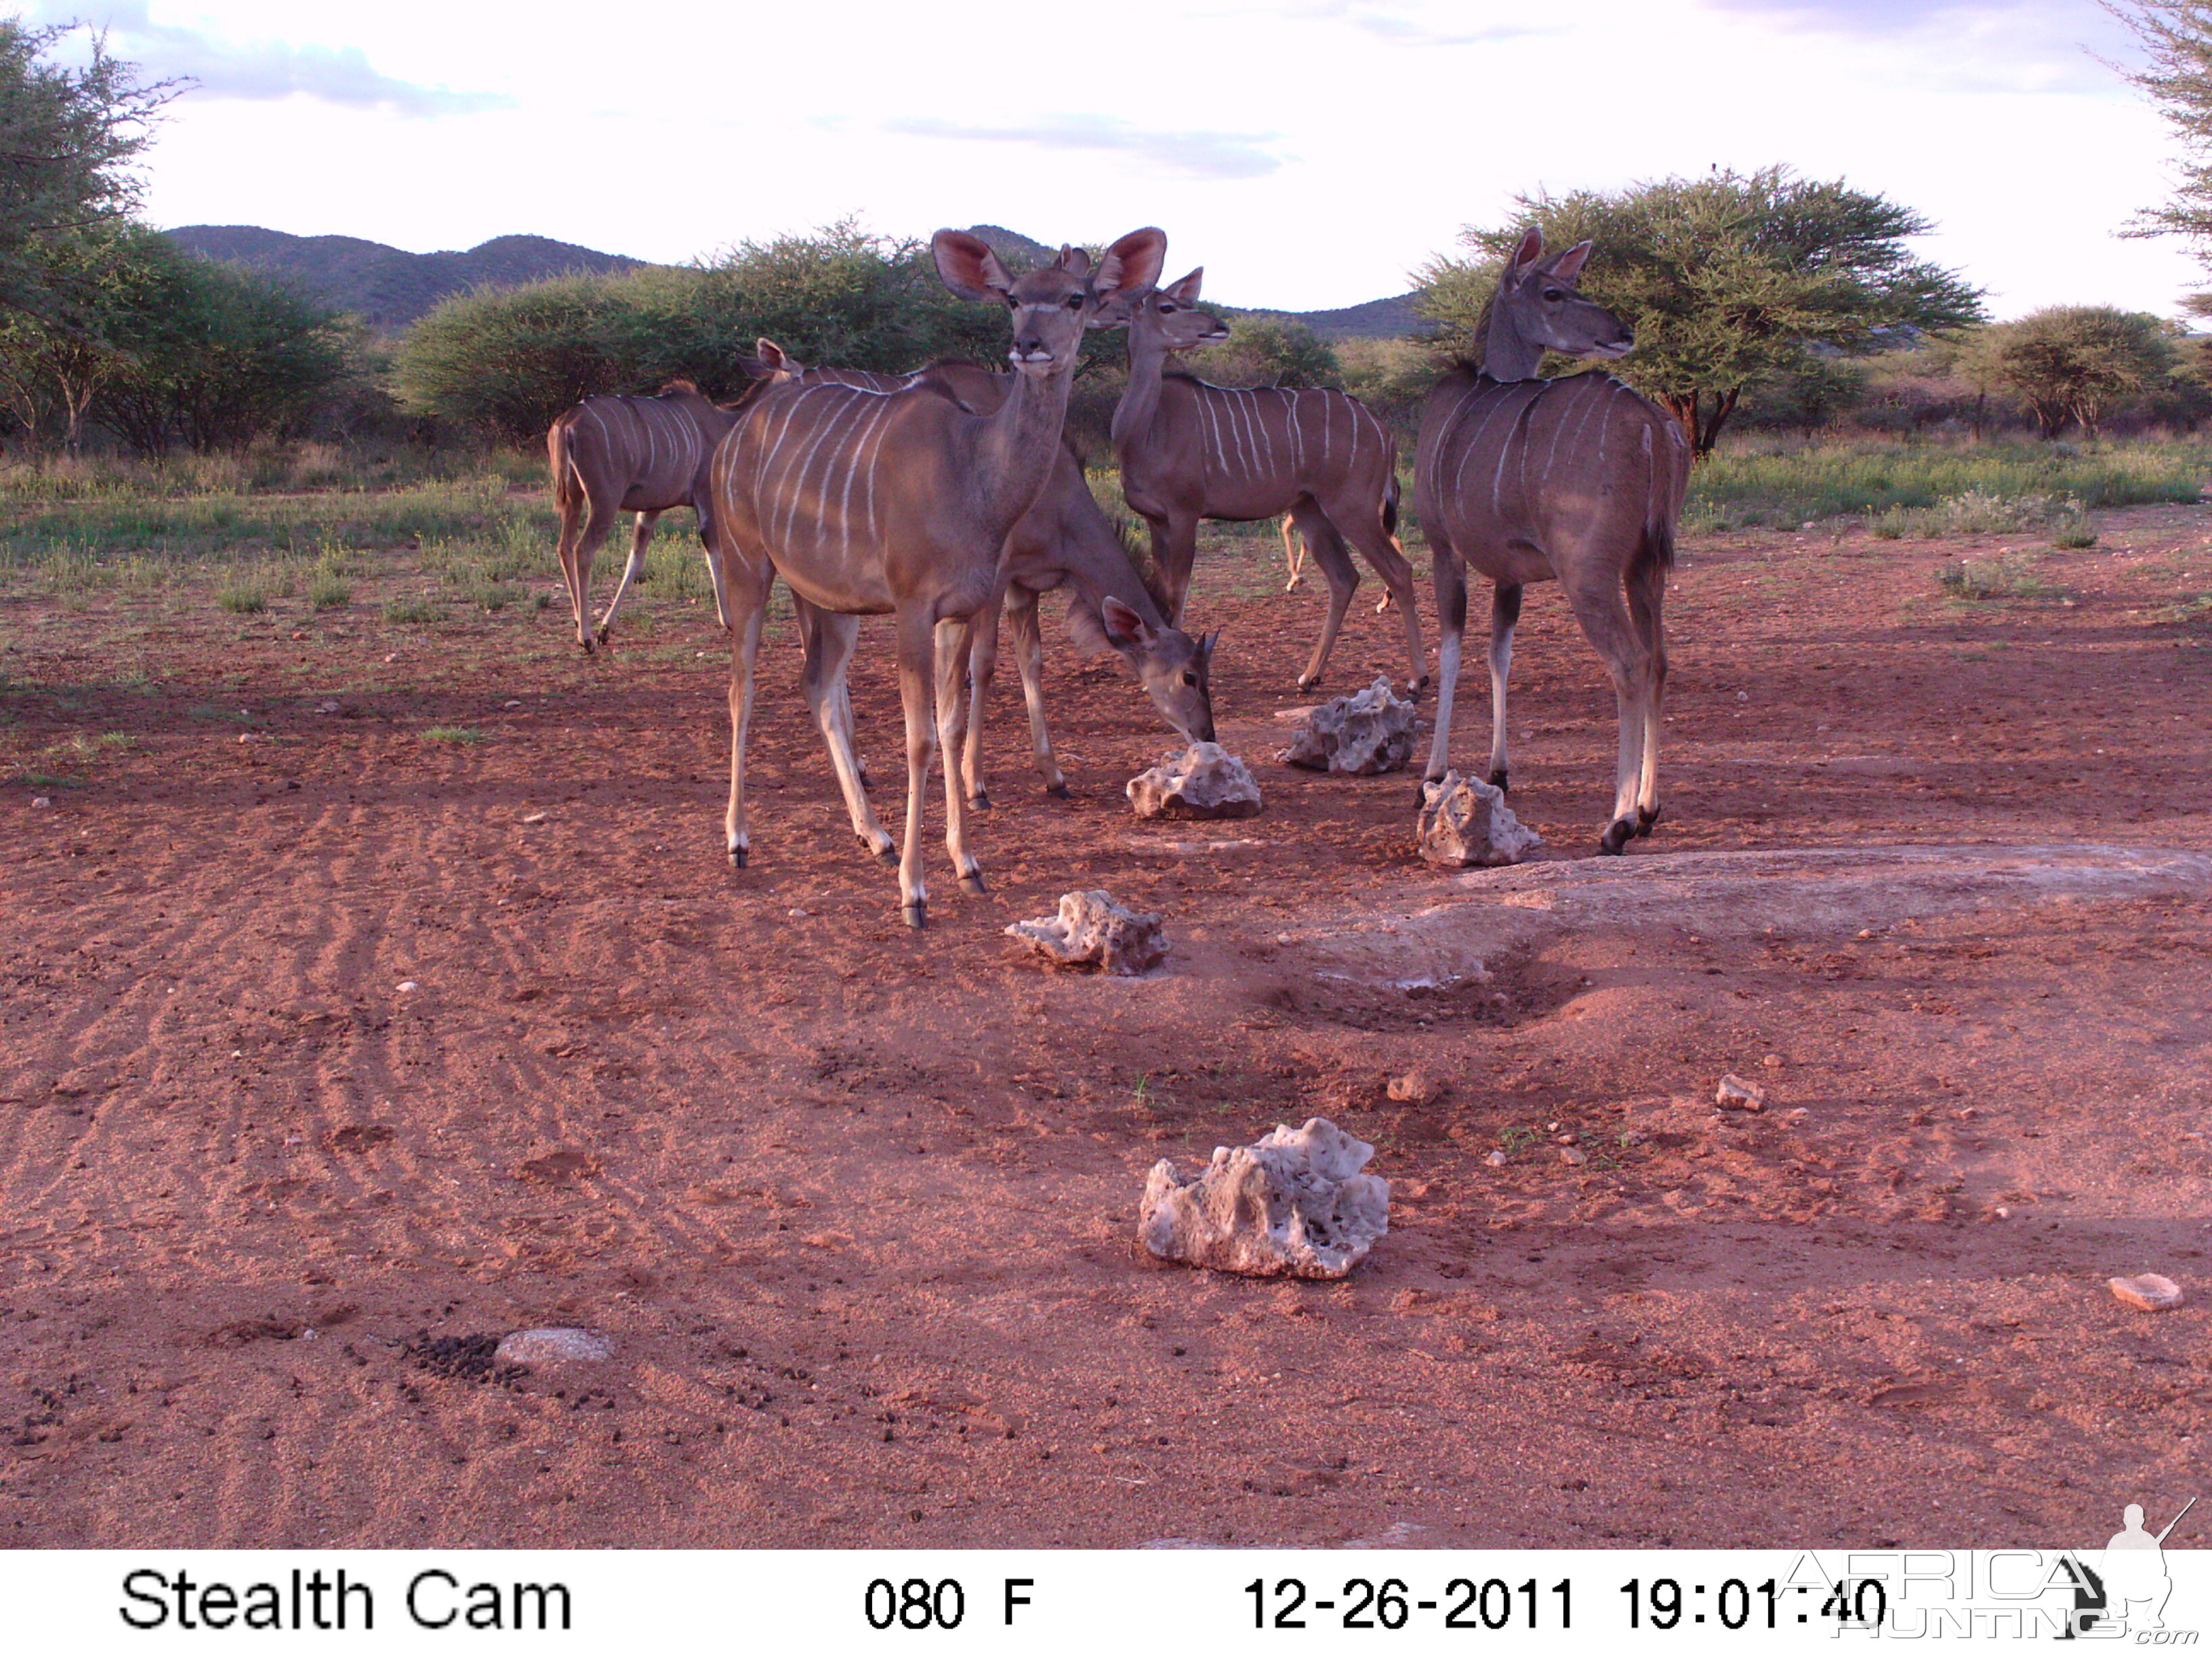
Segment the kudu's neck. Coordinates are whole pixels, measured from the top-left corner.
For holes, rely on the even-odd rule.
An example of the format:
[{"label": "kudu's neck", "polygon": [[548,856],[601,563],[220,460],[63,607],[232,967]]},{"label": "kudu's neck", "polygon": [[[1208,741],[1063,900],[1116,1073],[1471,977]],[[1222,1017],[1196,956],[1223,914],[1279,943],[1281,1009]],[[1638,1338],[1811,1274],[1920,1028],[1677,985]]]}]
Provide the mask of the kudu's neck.
[{"label": "kudu's neck", "polygon": [[1127,326],[1128,374],[1128,382],[1115,410],[1110,429],[1111,441],[1118,454],[1126,457],[1128,451],[1138,445],[1152,426],[1158,408],[1167,353],[1164,339],[1143,324],[1140,313]]},{"label": "kudu's neck", "polygon": [[1164,631],[1170,624],[1115,533],[1101,520],[1085,526],[1062,523],[1060,542],[1064,552],[1066,577],[1079,599],[1094,615],[1103,614],[1103,601],[1110,597],[1129,607],[1152,629]]},{"label": "kudu's neck", "polygon": [[1066,362],[1042,377],[1016,371],[1008,395],[984,425],[978,449],[981,486],[986,515],[1000,540],[1036,504],[1059,453],[1075,360],[1073,352]]},{"label": "kudu's neck", "polygon": [[1546,348],[1523,335],[1510,290],[1502,287],[1492,306],[1486,337],[1482,371],[1495,380],[1508,381],[1535,379]]}]

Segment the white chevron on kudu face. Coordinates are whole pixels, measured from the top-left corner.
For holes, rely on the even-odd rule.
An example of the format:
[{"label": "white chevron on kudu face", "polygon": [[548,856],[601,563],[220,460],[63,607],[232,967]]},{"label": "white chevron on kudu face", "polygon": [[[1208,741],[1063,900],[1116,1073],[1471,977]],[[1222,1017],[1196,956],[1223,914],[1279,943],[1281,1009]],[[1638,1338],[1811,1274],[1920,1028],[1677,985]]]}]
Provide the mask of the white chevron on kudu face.
[{"label": "white chevron on kudu face", "polygon": [[[1008,534],[999,568],[1000,594],[977,613],[969,660],[970,696],[961,766],[962,787],[971,806],[990,805],[981,767],[984,714],[995,675],[1000,628],[1011,625],[1037,766],[1048,792],[1064,799],[1069,793],[1052,749],[1042,697],[1042,642],[1036,605],[1042,593],[1064,586],[1069,590],[1068,630],[1087,651],[1114,653],[1140,684],[1168,724],[1191,742],[1214,740],[1209,679],[1213,641],[1194,638],[1172,626],[1091,492],[1079,459],[1064,441],[1040,500]],[[769,340],[757,344],[758,371],[779,380],[856,386],[883,393],[923,385],[979,415],[996,410],[1010,391],[1010,377],[960,363],[939,363],[904,376],[834,368],[807,368]],[[836,701],[844,714],[842,736],[828,738],[840,780],[859,775],[851,760],[850,703],[840,687]],[[847,800],[857,834],[872,844],[882,835],[862,790]]]},{"label": "white chevron on kudu face", "polygon": [[1585,635],[1607,663],[1620,721],[1614,805],[1600,849],[1614,854],[1658,819],[1657,750],[1666,666],[1662,603],[1689,468],[1689,446],[1674,420],[1612,376],[1592,373],[1553,380],[1533,378],[1545,350],[1616,359],[1631,348],[1630,331],[1572,286],[1591,249],[1587,241],[1547,259],[1538,232],[1528,232],[1501,277],[1481,370],[1465,365],[1442,378],[1425,403],[1415,460],[1416,504],[1431,545],[1440,619],[1439,694],[1426,778],[1444,775],[1467,609],[1467,569],[1470,565],[1494,583],[1490,666],[1493,714],[1489,781],[1507,786],[1506,694],[1514,632],[1526,583],[1558,579]]},{"label": "white chevron on kudu face", "polygon": [[[940,230],[931,247],[940,276],[957,295],[1007,307],[1012,325],[1012,388],[994,411],[979,412],[917,380],[892,386],[848,384],[792,367],[748,403],[708,469],[712,558],[728,592],[726,616],[737,640],[731,687],[732,783],[725,830],[733,866],[749,859],[743,769],[763,612],[773,580],[780,574],[794,593],[805,647],[805,694],[836,760],[849,806],[860,796],[857,775],[840,757],[840,727],[850,727],[843,678],[861,614],[893,614],[906,732],[908,805],[899,868],[904,915],[911,926],[927,921],[921,841],[927,774],[940,744],[956,750],[962,716],[958,686],[975,615],[998,595],[1000,552],[1011,530],[1036,504],[1055,464],[1073,368],[1085,325],[1157,281],[1165,236],[1150,228],[1121,239],[1093,269],[1078,249],[1017,280],[975,237]],[[947,766],[946,845],[964,887],[981,891],[981,867],[968,848],[957,767]],[[878,852],[889,852],[889,837],[855,813],[855,826]]]},{"label": "white chevron on kudu face", "polygon": [[1115,413],[1113,432],[1127,503],[1148,524],[1169,592],[1170,617],[1179,617],[1188,590],[1200,520],[1258,520],[1287,514],[1328,577],[1332,599],[1321,637],[1299,684],[1312,687],[1324,671],[1358,579],[1348,547],[1355,547],[1383,580],[1402,614],[1414,691],[1428,681],[1409,565],[1393,534],[1398,493],[1395,440],[1365,406],[1340,390],[1218,387],[1166,368],[1170,354],[1226,335],[1217,319],[1197,307],[1203,269],[1132,304],[1128,316],[1130,382]]},{"label": "white chevron on kudu face", "polygon": [[[639,574],[659,514],[673,507],[692,507],[700,515],[705,539],[704,485],[711,454],[738,417],[734,410],[718,407],[687,382],[678,381],[656,397],[603,396],[587,398],[557,418],[548,433],[548,452],[555,497],[561,517],[558,553],[580,645],[587,653],[606,639],[623,599]],[[591,566],[621,510],[636,514],[632,545],[622,580],[595,629],[586,621]],[[717,605],[722,606],[722,592],[716,575]]]}]

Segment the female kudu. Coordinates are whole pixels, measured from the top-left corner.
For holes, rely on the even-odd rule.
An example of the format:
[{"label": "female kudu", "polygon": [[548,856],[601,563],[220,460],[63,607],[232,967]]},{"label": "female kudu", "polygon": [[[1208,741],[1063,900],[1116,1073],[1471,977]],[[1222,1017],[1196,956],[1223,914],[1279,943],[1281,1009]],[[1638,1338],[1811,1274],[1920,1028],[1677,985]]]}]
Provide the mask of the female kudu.
[{"label": "female kudu", "polygon": [[[903,912],[910,927],[927,924],[921,836],[927,773],[939,742],[953,738],[971,619],[997,593],[1000,554],[1008,533],[1037,501],[1060,451],[1060,434],[1082,332],[1103,301],[1156,282],[1166,237],[1150,228],[1121,240],[1092,274],[1082,253],[1067,249],[1050,265],[1014,279],[979,239],[946,229],[932,239],[939,276],[962,297],[1007,306],[1012,321],[1013,387],[994,414],[980,415],[922,384],[884,391],[797,377],[753,398],[713,458],[710,541],[723,575],[736,647],[731,689],[732,780],[725,834],[732,864],[747,860],[743,763],[764,606],[775,576],[781,575],[805,607],[806,696],[831,745],[848,802],[860,787],[835,739],[840,687],[861,615],[893,613],[908,767],[907,817],[899,870]],[[946,846],[965,888],[981,891],[981,869],[968,847],[957,769],[947,766]]]},{"label": "female kudu", "polygon": [[1620,726],[1615,804],[1600,850],[1614,854],[1658,820],[1657,747],[1666,662],[1662,604],[1689,470],[1689,447],[1672,417],[1611,376],[1594,372],[1553,380],[1533,378],[1545,350],[1617,360],[1633,344],[1629,329],[1571,286],[1591,249],[1588,241],[1545,259],[1540,233],[1531,229],[1506,267],[1493,305],[1482,368],[1462,365],[1441,379],[1425,403],[1418,441],[1414,499],[1434,556],[1434,579],[1442,627],[1435,732],[1425,775],[1432,782],[1444,775],[1467,608],[1467,567],[1471,564],[1495,584],[1490,661],[1493,725],[1489,781],[1507,787],[1506,690],[1513,635],[1526,582],[1558,579],[1584,633],[1606,662],[1616,692]]}]

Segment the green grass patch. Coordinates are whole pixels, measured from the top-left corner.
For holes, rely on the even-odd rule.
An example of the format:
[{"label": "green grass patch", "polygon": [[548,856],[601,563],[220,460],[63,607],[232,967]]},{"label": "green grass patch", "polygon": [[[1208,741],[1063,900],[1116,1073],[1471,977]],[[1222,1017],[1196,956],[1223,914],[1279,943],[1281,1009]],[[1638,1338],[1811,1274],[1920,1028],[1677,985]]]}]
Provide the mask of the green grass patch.
[{"label": "green grass patch", "polygon": [[445,607],[432,599],[422,596],[410,596],[387,600],[381,608],[382,618],[388,623],[406,625],[427,625],[445,622],[448,614]]},{"label": "green grass patch", "polygon": [[27,769],[18,775],[18,781],[32,788],[76,788],[84,787],[84,781],[74,776],[34,769]]},{"label": "green grass patch", "polygon": [[444,726],[438,726],[427,729],[422,735],[426,741],[468,745],[481,744],[487,740],[484,733],[474,728]]},{"label": "green grass patch", "polygon": [[1807,447],[1752,441],[1717,452],[1693,471],[1684,523],[1692,532],[1760,527],[1787,528],[1839,516],[1884,514],[1902,509],[1930,509],[1964,497],[2013,501],[2032,496],[2076,503],[2080,509],[2200,500],[2212,473],[2212,441],[2184,441],[2074,446],[2022,440],[1963,445],[1868,441]]},{"label": "green grass patch", "polygon": [[340,571],[326,567],[319,567],[311,575],[307,590],[307,596],[311,605],[317,611],[335,609],[350,604],[354,591],[351,585]]}]

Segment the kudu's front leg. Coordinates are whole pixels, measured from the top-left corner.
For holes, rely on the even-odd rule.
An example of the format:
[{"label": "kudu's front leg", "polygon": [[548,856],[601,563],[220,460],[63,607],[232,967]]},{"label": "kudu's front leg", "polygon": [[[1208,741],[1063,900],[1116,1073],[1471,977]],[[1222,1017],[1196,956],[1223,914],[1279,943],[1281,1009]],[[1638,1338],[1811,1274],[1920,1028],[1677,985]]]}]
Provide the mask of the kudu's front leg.
[{"label": "kudu's front leg", "polygon": [[966,802],[961,762],[967,727],[966,704],[962,694],[962,679],[968,665],[974,628],[971,617],[939,620],[934,629],[935,685],[934,698],[939,744],[946,759],[946,848],[963,890],[978,896],[986,890],[980,866],[968,845],[965,821]]},{"label": "kudu's front leg", "polygon": [[[1425,784],[1441,781],[1449,769],[1449,749],[1466,621],[1468,595],[1465,564],[1448,540],[1440,525],[1429,528],[1433,563],[1432,576],[1441,631],[1436,684],[1437,696],[1431,744],[1424,775]],[[1425,786],[1417,786],[1416,804],[1425,804]]]},{"label": "kudu's front leg", "polygon": [[969,687],[967,723],[960,755],[961,785],[970,807],[988,811],[991,805],[982,770],[981,748],[986,706],[995,673],[1002,611],[1013,603],[1011,589],[1004,597],[988,605],[975,617],[968,662]]},{"label": "kudu's front leg", "polygon": [[1071,793],[1053,750],[1047,722],[1042,689],[1042,650],[1037,593],[1018,589],[1010,598],[1008,619],[1021,678],[1032,741],[1034,758],[1048,793],[1065,800]]},{"label": "kudu's front leg", "polygon": [[1499,585],[1494,589],[1489,662],[1492,694],[1492,738],[1488,781],[1502,791],[1510,790],[1508,755],[1507,690],[1514,637],[1524,594],[1522,585]]}]

